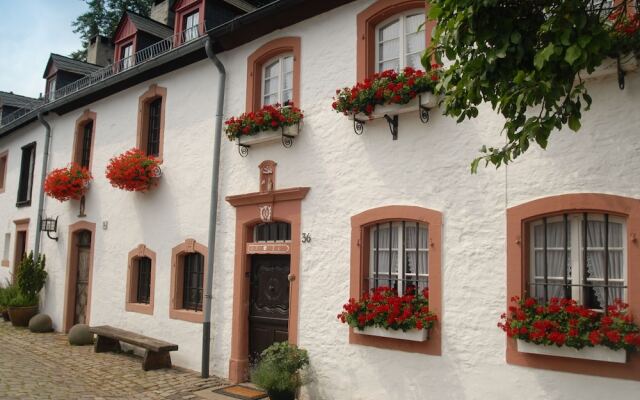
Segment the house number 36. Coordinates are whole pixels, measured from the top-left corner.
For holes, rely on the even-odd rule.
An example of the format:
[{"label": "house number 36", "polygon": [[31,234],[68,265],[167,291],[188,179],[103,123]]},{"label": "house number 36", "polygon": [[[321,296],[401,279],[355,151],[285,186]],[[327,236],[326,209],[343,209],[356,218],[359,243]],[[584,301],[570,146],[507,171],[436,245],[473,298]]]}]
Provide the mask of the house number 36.
[{"label": "house number 36", "polygon": [[310,233],[302,233],[302,243],[310,243],[311,241],[311,237]]}]

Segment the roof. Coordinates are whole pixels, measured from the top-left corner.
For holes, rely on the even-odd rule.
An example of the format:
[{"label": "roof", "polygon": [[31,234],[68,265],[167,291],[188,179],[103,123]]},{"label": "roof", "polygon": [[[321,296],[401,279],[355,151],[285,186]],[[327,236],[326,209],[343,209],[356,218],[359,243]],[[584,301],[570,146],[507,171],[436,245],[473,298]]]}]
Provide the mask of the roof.
[{"label": "roof", "polygon": [[50,69],[52,64],[59,70],[65,71],[81,75],[88,75],[97,70],[101,68],[99,65],[93,64],[72,59],[68,57],[53,53],[51,53],[50,57],[43,74],[43,78],[47,78],[47,74]]},{"label": "roof", "polygon": [[21,108],[27,107],[34,103],[39,101],[38,99],[20,95],[15,94],[12,92],[8,92],[0,91],[0,106],[8,106],[12,107]]},{"label": "roof", "polygon": [[143,32],[148,33],[159,38],[164,39],[173,35],[173,29],[169,26],[144,16],[138,14],[131,11],[126,11],[125,16],[128,17],[138,30]]}]

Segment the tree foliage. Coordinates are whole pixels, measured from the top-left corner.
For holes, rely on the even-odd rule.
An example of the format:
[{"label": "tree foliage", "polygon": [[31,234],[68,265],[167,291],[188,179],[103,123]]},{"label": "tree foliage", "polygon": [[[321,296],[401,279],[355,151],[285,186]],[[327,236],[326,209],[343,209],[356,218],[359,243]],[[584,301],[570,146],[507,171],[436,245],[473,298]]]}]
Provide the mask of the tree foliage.
[{"label": "tree foliage", "polygon": [[78,16],[72,24],[73,32],[80,35],[82,42],[82,49],[71,54],[72,58],[84,61],[86,60],[87,49],[90,39],[95,35],[100,34],[108,37],[112,37],[123,14],[126,10],[135,12],[144,16],[148,16],[154,0],[83,0],[88,6],[88,11]]},{"label": "tree foliage", "polygon": [[566,126],[575,131],[580,130],[582,113],[590,108],[592,100],[583,81],[584,75],[590,73],[608,57],[616,57],[638,47],[638,32],[625,31],[624,26],[635,20],[628,0],[618,2],[611,8],[607,8],[606,1],[570,0],[431,0],[428,18],[437,21],[433,34],[432,44],[423,57],[423,63],[428,70],[434,57],[438,63],[447,65],[437,89],[442,93],[444,114],[456,118],[458,122],[477,117],[481,103],[487,103],[506,120],[502,128],[507,140],[503,147],[482,147],[481,155],[471,163],[472,172],[476,172],[481,162],[498,166],[508,163],[528,150],[533,142],[546,149],[551,133]]}]

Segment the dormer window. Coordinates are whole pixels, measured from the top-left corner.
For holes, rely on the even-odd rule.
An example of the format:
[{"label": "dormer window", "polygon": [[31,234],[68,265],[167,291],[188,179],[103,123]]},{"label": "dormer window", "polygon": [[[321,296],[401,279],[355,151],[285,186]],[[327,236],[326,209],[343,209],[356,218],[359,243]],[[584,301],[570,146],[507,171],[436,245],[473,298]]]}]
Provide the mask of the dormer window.
[{"label": "dormer window", "polygon": [[199,36],[199,29],[198,31],[199,23],[199,10],[185,16],[183,25],[184,27],[184,42],[192,40]]},{"label": "dormer window", "polygon": [[285,104],[293,100],[293,54],[287,54],[274,59],[265,64],[263,72],[264,81],[262,86],[263,88],[263,105],[281,104]]},{"label": "dormer window", "polygon": [[124,70],[129,68],[133,66],[133,43],[130,43],[122,47],[121,52],[121,60],[120,58],[122,69]]},{"label": "dormer window", "polygon": [[50,78],[47,83],[47,88],[46,93],[47,91],[47,99],[51,101],[55,100],[56,82],[56,78],[55,76],[51,78]]}]

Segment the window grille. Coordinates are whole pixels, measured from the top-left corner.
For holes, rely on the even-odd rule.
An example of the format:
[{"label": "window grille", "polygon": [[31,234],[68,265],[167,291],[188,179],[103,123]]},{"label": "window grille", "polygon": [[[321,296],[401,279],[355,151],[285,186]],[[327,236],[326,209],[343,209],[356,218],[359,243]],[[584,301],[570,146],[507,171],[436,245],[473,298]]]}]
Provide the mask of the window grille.
[{"label": "window grille", "polygon": [[273,222],[271,223],[264,223],[256,225],[254,229],[254,241],[257,242],[288,241],[291,240],[291,229],[290,224],[282,222]]},{"label": "window grille", "polygon": [[80,165],[83,167],[89,168],[91,151],[91,147],[93,126],[93,121],[89,121],[84,125],[83,132],[82,141],[81,156]]},{"label": "window grille", "polygon": [[161,97],[152,101],[149,105],[148,114],[149,118],[148,122],[147,151],[147,155],[158,157],[159,156],[160,136],[161,113],[162,99]]},{"label": "window grille", "polygon": [[530,255],[528,295],[536,298],[540,301],[545,302],[554,297],[572,299],[589,308],[605,310],[617,300],[625,300],[627,286],[626,277],[626,225],[624,219],[607,214],[580,213],[541,218],[530,223]]},{"label": "window grille", "polygon": [[183,256],[183,308],[189,310],[202,311],[203,293],[203,286],[204,268],[203,270],[204,259],[203,255],[196,253],[191,253]]},{"label": "window grille", "polygon": [[392,222],[378,223],[370,227],[369,232],[370,247],[369,258],[369,274],[364,285],[374,289],[380,286],[386,286],[396,289],[400,295],[410,290],[422,290],[428,287],[429,270],[428,259],[428,225],[410,221],[398,221]]},{"label": "window grille", "polygon": [[136,302],[139,303],[150,304],[151,273],[151,259],[148,257],[141,257],[137,259],[137,264],[138,268],[137,273],[137,287]]}]

